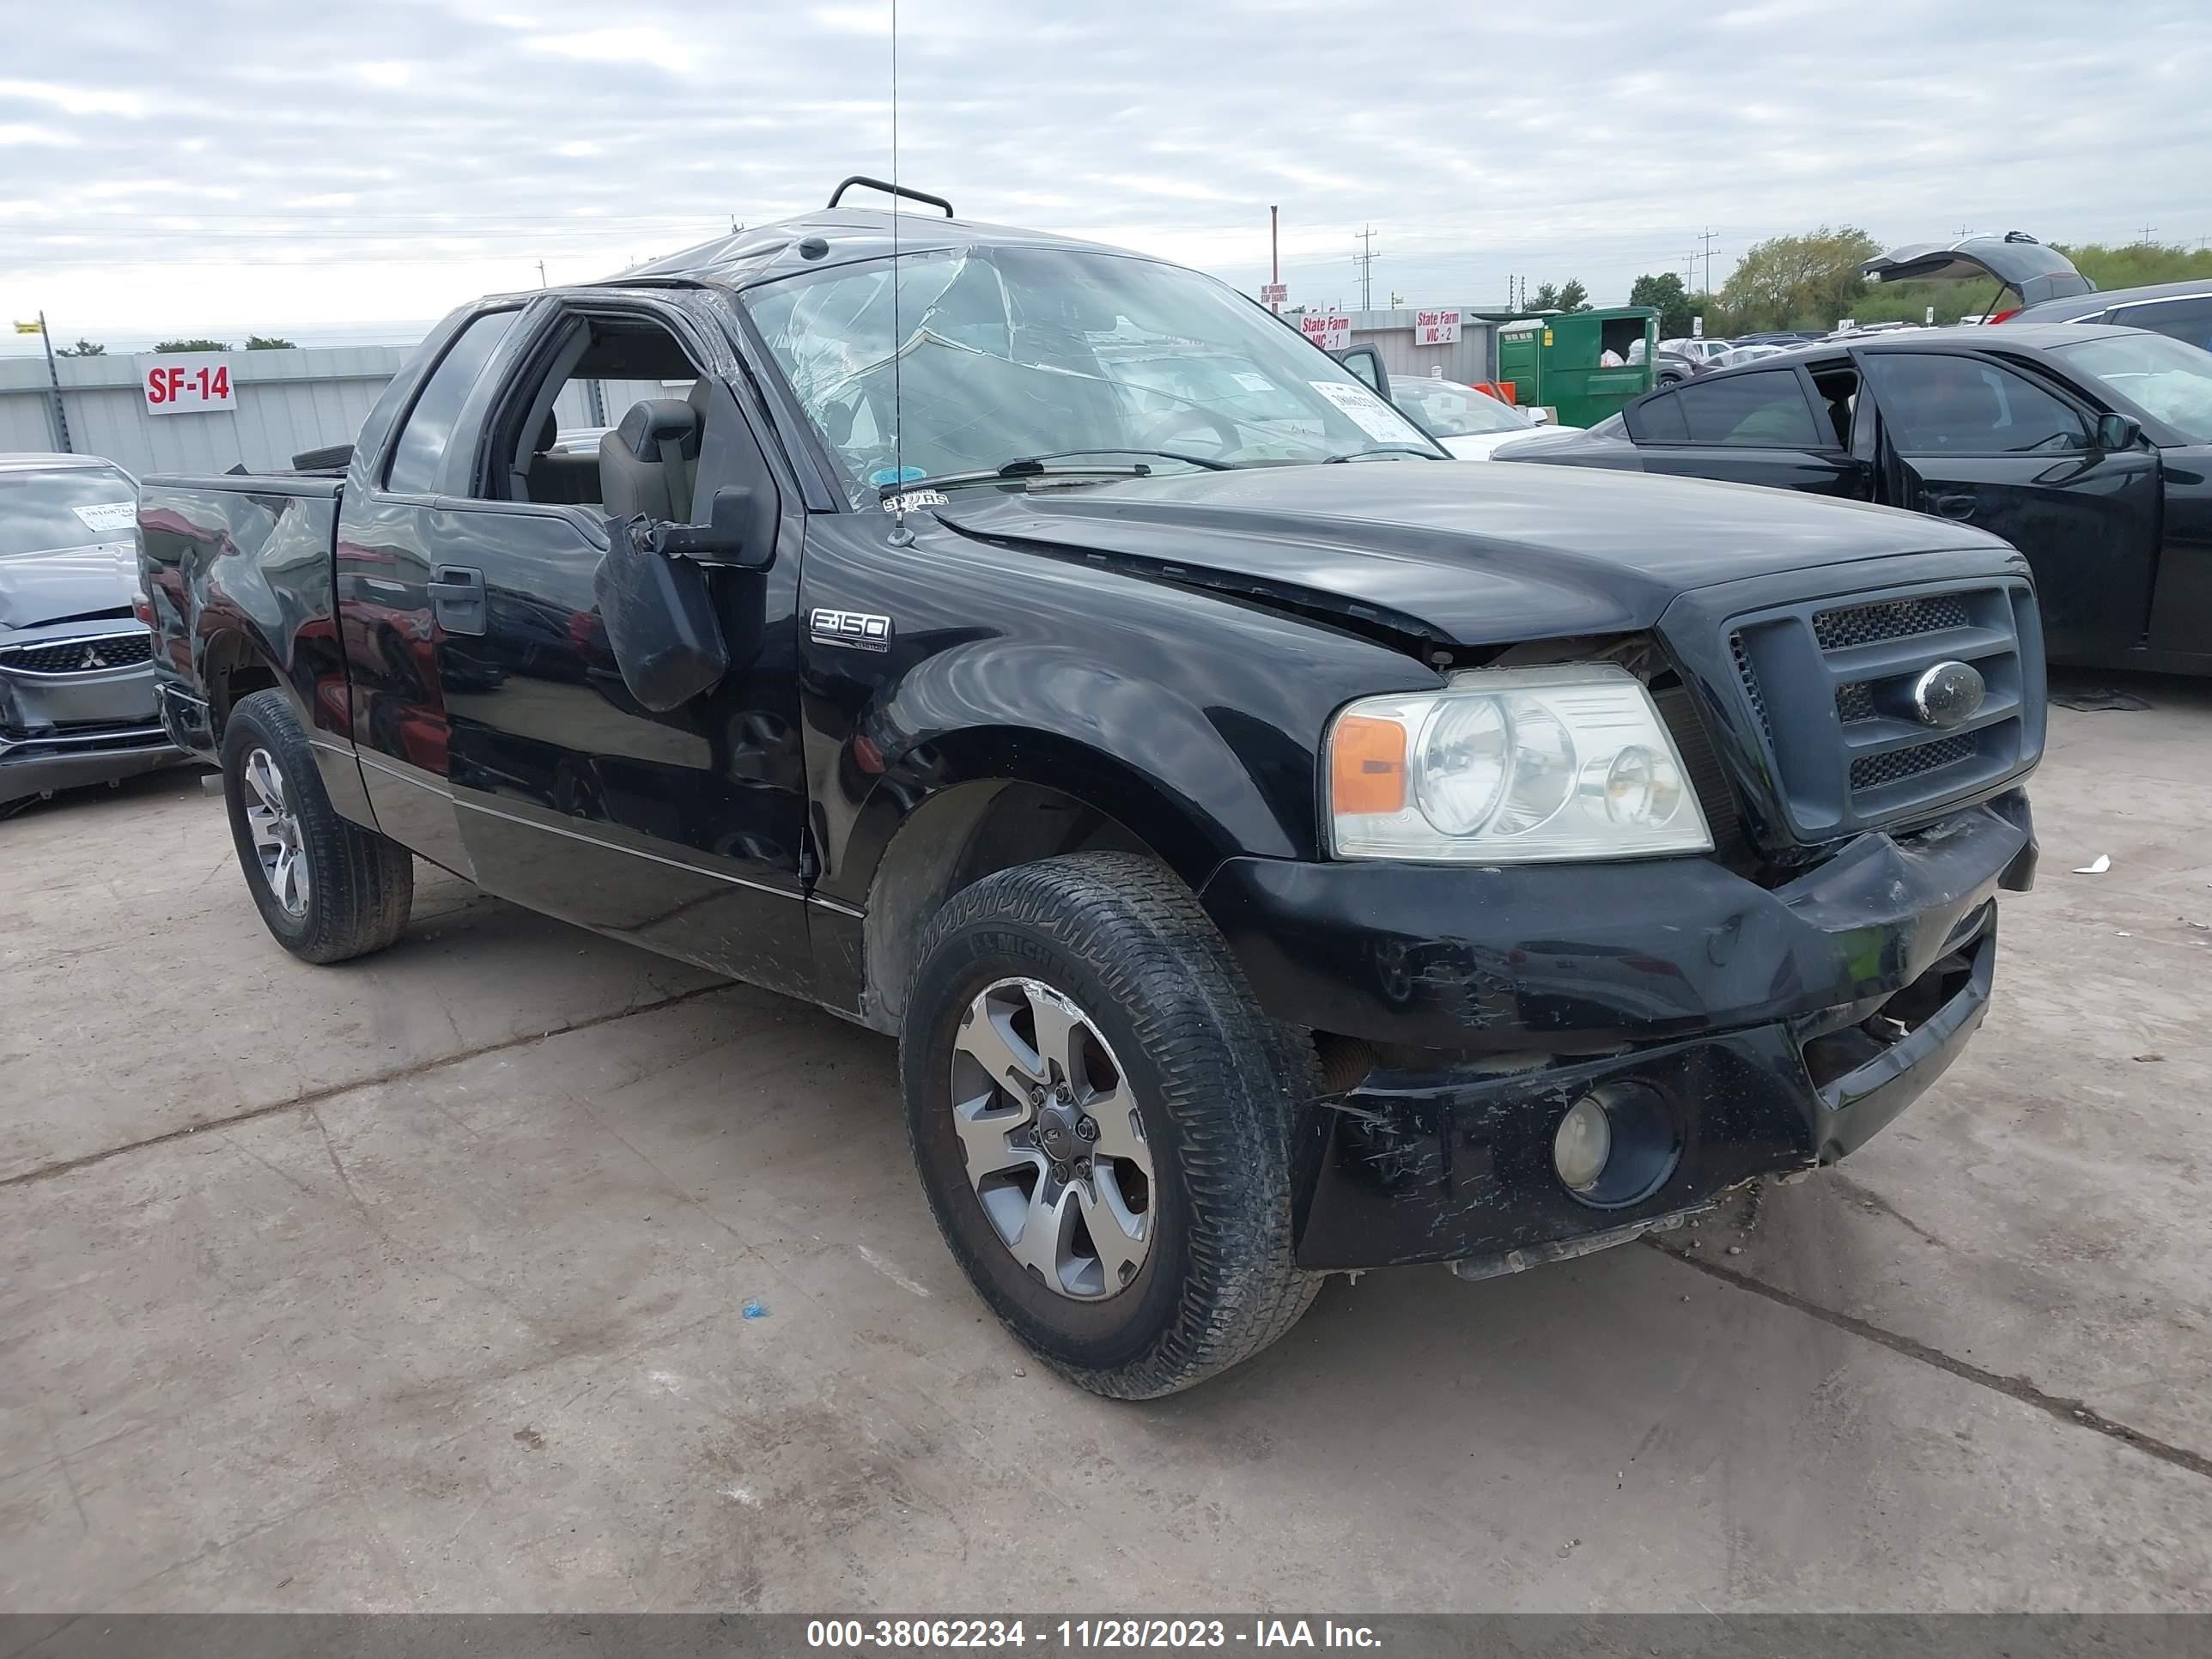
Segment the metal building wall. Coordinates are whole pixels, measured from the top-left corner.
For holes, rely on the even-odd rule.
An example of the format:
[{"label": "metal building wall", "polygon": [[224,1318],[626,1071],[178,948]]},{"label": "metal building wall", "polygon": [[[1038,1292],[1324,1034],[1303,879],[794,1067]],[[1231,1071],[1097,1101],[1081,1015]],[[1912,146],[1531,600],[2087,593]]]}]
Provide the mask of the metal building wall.
[{"label": "metal building wall", "polygon": [[1351,339],[1353,343],[1373,343],[1378,348],[1387,371],[1393,375],[1424,377],[1440,368],[1443,378],[1468,384],[1493,380],[1496,363],[1494,325],[1474,315],[1472,307],[1462,307],[1461,339],[1453,344],[1416,347],[1413,342],[1417,314],[1412,308],[1351,313]]},{"label": "metal building wall", "polygon": [[[167,360],[155,355],[61,360],[58,364],[71,450],[108,458],[137,475],[164,471],[220,472],[241,463],[253,471],[288,466],[293,455],[310,448],[350,441],[385,386],[410,354],[405,347],[330,349],[226,353],[237,406],[230,410],[155,415],[148,410],[141,387],[145,369]],[[44,357],[0,359],[0,450],[48,451],[58,447],[51,416],[51,395]]]},{"label": "metal building wall", "polygon": [[[137,476],[159,472],[222,472],[240,463],[254,471],[285,468],[296,453],[351,441],[386,384],[413,353],[410,347],[329,349],[225,353],[234,389],[235,410],[159,415],[149,411],[141,389],[145,369],[168,360],[155,354],[58,361],[71,450],[113,460]],[[0,452],[57,449],[46,362],[42,357],[0,359]],[[555,408],[562,428],[616,423],[636,400],[684,398],[690,382],[601,382],[604,421],[595,419],[586,388],[580,383],[565,389]]]}]

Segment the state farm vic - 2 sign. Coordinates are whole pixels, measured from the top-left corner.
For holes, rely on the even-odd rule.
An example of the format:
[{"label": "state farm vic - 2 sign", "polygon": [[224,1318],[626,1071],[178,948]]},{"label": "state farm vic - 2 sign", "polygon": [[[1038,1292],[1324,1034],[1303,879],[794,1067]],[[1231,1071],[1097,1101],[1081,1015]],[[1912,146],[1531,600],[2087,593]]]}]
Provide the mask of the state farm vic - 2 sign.
[{"label": "state farm vic - 2 sign", "polygon": [[236,406],[229,363],[224,356],[215,353],[156,356],[147,360],[142,372],[142,391],[149,414],[161,415],[234,410]]}]

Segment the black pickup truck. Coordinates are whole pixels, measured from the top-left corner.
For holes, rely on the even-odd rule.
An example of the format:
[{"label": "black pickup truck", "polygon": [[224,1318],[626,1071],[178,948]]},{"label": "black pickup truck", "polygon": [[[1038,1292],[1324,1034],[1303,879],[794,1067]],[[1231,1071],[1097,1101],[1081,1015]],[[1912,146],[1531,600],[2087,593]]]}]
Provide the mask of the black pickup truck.
[{"label": "black pickup truck", "polygon": [[[599,284],[485,300],[446,319],[372,412],[342,473],[149,479],[139,523],[164,721],[180,744],[220,762],[244,875],[276,939],[314,963],[386,946],[406,924],[416,856],[524,906],[792,994],[898,1038],[914,1156],[945,1239],[992,1310],[1066,1376],[1106,1395],[1146,1398],[1191,1384],[1282,1335],[1328,1271],[1438,1261],[1481,1279],[1670,1226],[1735,1185],[1835,1160],[1905,1109],[1958,1054],[1990,994],[1998,890],[2026,887],[2037,856],[2022,782],[2043,745],[2043,653],[2025,563],[1991,536],[1902,513],[1698,482],[1456,463],[1338,364],[1217,282],[1144,257],[952,218],[838,209],[717,241]],[[612,423],[594,457],[554,445],[599,399]]]}]

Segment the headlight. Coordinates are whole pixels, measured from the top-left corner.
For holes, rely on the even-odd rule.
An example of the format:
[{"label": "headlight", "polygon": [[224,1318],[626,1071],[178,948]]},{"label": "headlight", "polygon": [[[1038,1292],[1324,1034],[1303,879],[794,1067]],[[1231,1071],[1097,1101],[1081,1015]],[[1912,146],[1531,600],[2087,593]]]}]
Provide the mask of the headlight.
[{"label": "headlight", "polygon": [[1333,851],[1337,857],[1479,863],[1627,858],[1711,850],[1711,836],[1672,739],[1642,683],[1615,664],[1585,664],[1476,672],[1458,675],[1443,691],[1364,698],[1340,711],[1327,743]]}]

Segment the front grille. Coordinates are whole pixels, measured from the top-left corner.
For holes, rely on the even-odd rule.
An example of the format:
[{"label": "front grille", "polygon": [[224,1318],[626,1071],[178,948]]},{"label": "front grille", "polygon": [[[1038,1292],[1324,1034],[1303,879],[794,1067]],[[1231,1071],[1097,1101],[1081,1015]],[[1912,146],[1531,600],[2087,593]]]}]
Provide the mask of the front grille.
[{"label": "front grille", "polygon": [[1741,634],[1736,633],[1730,635],[1730,648],[1736,669],[1745,690],[1753,712],[1763,733],[1771,744],[1772,738],[1772,732],[1757,679],[1750,661]]},{"label": "front grille", "polygon": [[134,666],[149,662],[152,653],[151,633],[143,629],[126,634],[73,638],[0,647],[0,671],[40,675],[69,675]]},{"label": "front grille", "polygon": [[1969,611],[1958,595],[1940,595],[1825,611],[1814,616],[1814,631],[1822,651],[1832,651],[1970,625]]},{"label": "front grille", "polygon": [[1972,757],[1977,751],[1972,737],[1955,737],[1913,748],[1894,750],[1858,757],[1850,763],[1850,786],[1854,791],[1869,790],[1926,773]]},{"label": "front grille", "polygon": [[[1986,579],[1881,595],[1847,605],[1812,602],[1781,605],[1723,620],[1721,639],[1741,689],[1740,712],[1729,719],[1762,744],[1765,763],[1763,785],[1772,791],[1790,839],[1808,844],[1911,820],[2019,775],[2037,759],[2041,747],[2043,678],[2040,635],[2032,594],[2024,580]],[[1931,666],[1961,662],[1980,672],[1984,688],[1981,706],[1961,724],[1944,730],[1919,714],[1913,687]]]}]

